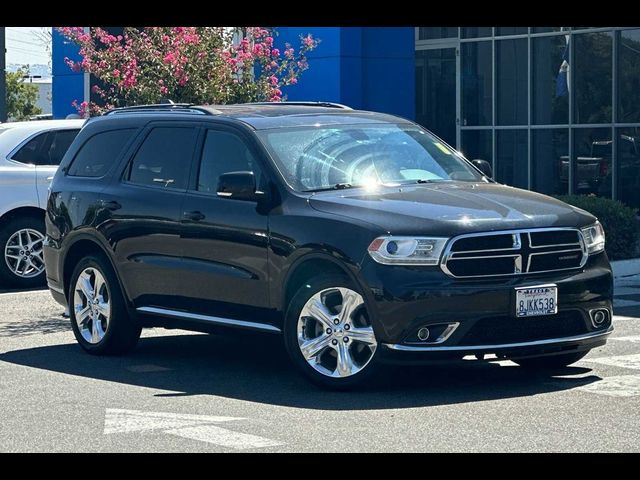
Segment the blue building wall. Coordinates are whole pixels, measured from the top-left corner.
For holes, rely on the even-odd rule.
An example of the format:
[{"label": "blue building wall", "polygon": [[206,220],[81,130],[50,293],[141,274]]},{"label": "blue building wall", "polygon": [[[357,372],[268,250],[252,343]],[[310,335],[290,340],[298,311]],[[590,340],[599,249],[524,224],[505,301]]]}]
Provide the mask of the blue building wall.
[{"label": "blue building wall", "polygon": [[71,104],[76,99],[80,104],[84,99],[84,74],[81,72],[74,72],[64,63],[64,58],[67,57],[75,61],[81,60],[77,46],[64,38],[60,33],[53,29],[52,34],[52,73],[53,77],[52,86],[52,110],[53,118],[59,119],[78,112]]},{"label": "blue building wall", "polygon": [[281,49],[287,41],[294,46],[299,45],[299,36],[310,33],[322,41],[317,49],[309,54],[310,68],[302,74],[297,85],[284,90],[289,100],[318,100],[338,102],[357,108],[397,114],[411,119],[415,118],[415,49],[414,28],[407,27],[278,27],[279,34],[275,42]]},{"label": "blue building wall", "polygon": [[[309,54],[309,69],[302,74],[297,85],[285,88],[284,91],[289,100],[331,101],[345,104],[355,108],[392,113],[411,119],[415,118],[415,54],[414,31],[413,27],[277,27],[279,33],[274,42],[282,50],[287,42],[298,48],[301,36],[310,33],[321,41],[317,49]],[[53,31],[53,118],[63,118],[70,113],[76,113],[70,102],[74,100],[83,101],[83,73],[73,73],[64,62],[65,56],[75,60],[79,58],[76,46],[65,40],[58,32]]]}]

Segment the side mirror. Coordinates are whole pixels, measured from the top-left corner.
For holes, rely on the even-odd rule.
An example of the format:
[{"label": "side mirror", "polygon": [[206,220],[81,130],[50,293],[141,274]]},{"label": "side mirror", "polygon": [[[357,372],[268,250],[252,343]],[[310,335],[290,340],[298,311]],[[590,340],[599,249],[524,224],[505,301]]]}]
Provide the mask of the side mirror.
[{"label": "side mirror", "polygon": [[493,177],[493,174],[491,165],[488,161],[481,159],[474,159],[473,161],[472,159],[472,164],[482,172],[486,177],[491,178]]},{"label": "side mirror", "polygon": [[264,194],[256,190],[256,180],[253,172],[247,171],[238,171],[236,172],[230,172],[220,175],[218,182],[217,191],[218,196],[231,198],[241,200],[251,200],[256,201]]}]

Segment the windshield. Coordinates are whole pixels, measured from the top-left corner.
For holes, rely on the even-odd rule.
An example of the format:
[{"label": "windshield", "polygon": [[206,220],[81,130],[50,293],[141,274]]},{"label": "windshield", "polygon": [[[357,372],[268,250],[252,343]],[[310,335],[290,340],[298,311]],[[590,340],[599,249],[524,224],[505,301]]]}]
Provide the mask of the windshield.
[{"label": "windshield", "polygon": [[272,155],[279,169],[289,184],[296,190],[306,191],[357,186],[367,186],[379,183],[403,183],[451,181],[480,181],[483,177],[453,150],[438,139],[419,127],[411,124],[388,124],[329,125],[324,127],[301,127],[276,129],[260,131],[258,135]]}]

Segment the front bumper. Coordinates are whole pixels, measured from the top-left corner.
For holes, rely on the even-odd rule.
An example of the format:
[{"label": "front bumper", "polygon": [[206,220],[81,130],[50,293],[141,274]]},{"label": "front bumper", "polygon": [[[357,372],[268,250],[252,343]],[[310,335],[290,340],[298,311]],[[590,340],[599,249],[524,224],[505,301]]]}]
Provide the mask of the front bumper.
[{"label": "front bumper", "polygon": [[[379,265],[372,262],[366,263],[362,269],[370,314],[384,356],[403,361],[446,358],[461,358],[467,355],[495,354],[502,358],[511,358],[575,352],[603,345],[611,331],[613,282],[610,266],[605,254],[590,257],[582,270],[550,273],[499,279],[454,279],[435,269],[425,269]],[[558,314],[548,316],[519,318],[515,317],[515,289],[551,283],[558,286]],[[436,343],[436,337],[422,343],[415,335],[422,326],[438,333],[438,326],[456,323],[454,331]],[[607,310],[607,320],[597,326],[590,313],[595,309]]]}]

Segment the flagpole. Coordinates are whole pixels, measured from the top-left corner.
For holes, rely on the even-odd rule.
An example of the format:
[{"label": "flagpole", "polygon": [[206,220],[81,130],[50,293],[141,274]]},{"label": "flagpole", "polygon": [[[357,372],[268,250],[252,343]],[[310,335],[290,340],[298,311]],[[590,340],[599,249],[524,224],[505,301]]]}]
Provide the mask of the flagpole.
[{"label": "flagpole", "polygon": [[7,122],[7,106],[6,99],[7,101],[6,82],[6,59],[5,36],[5,27],[0,27],[0,122]]}]

